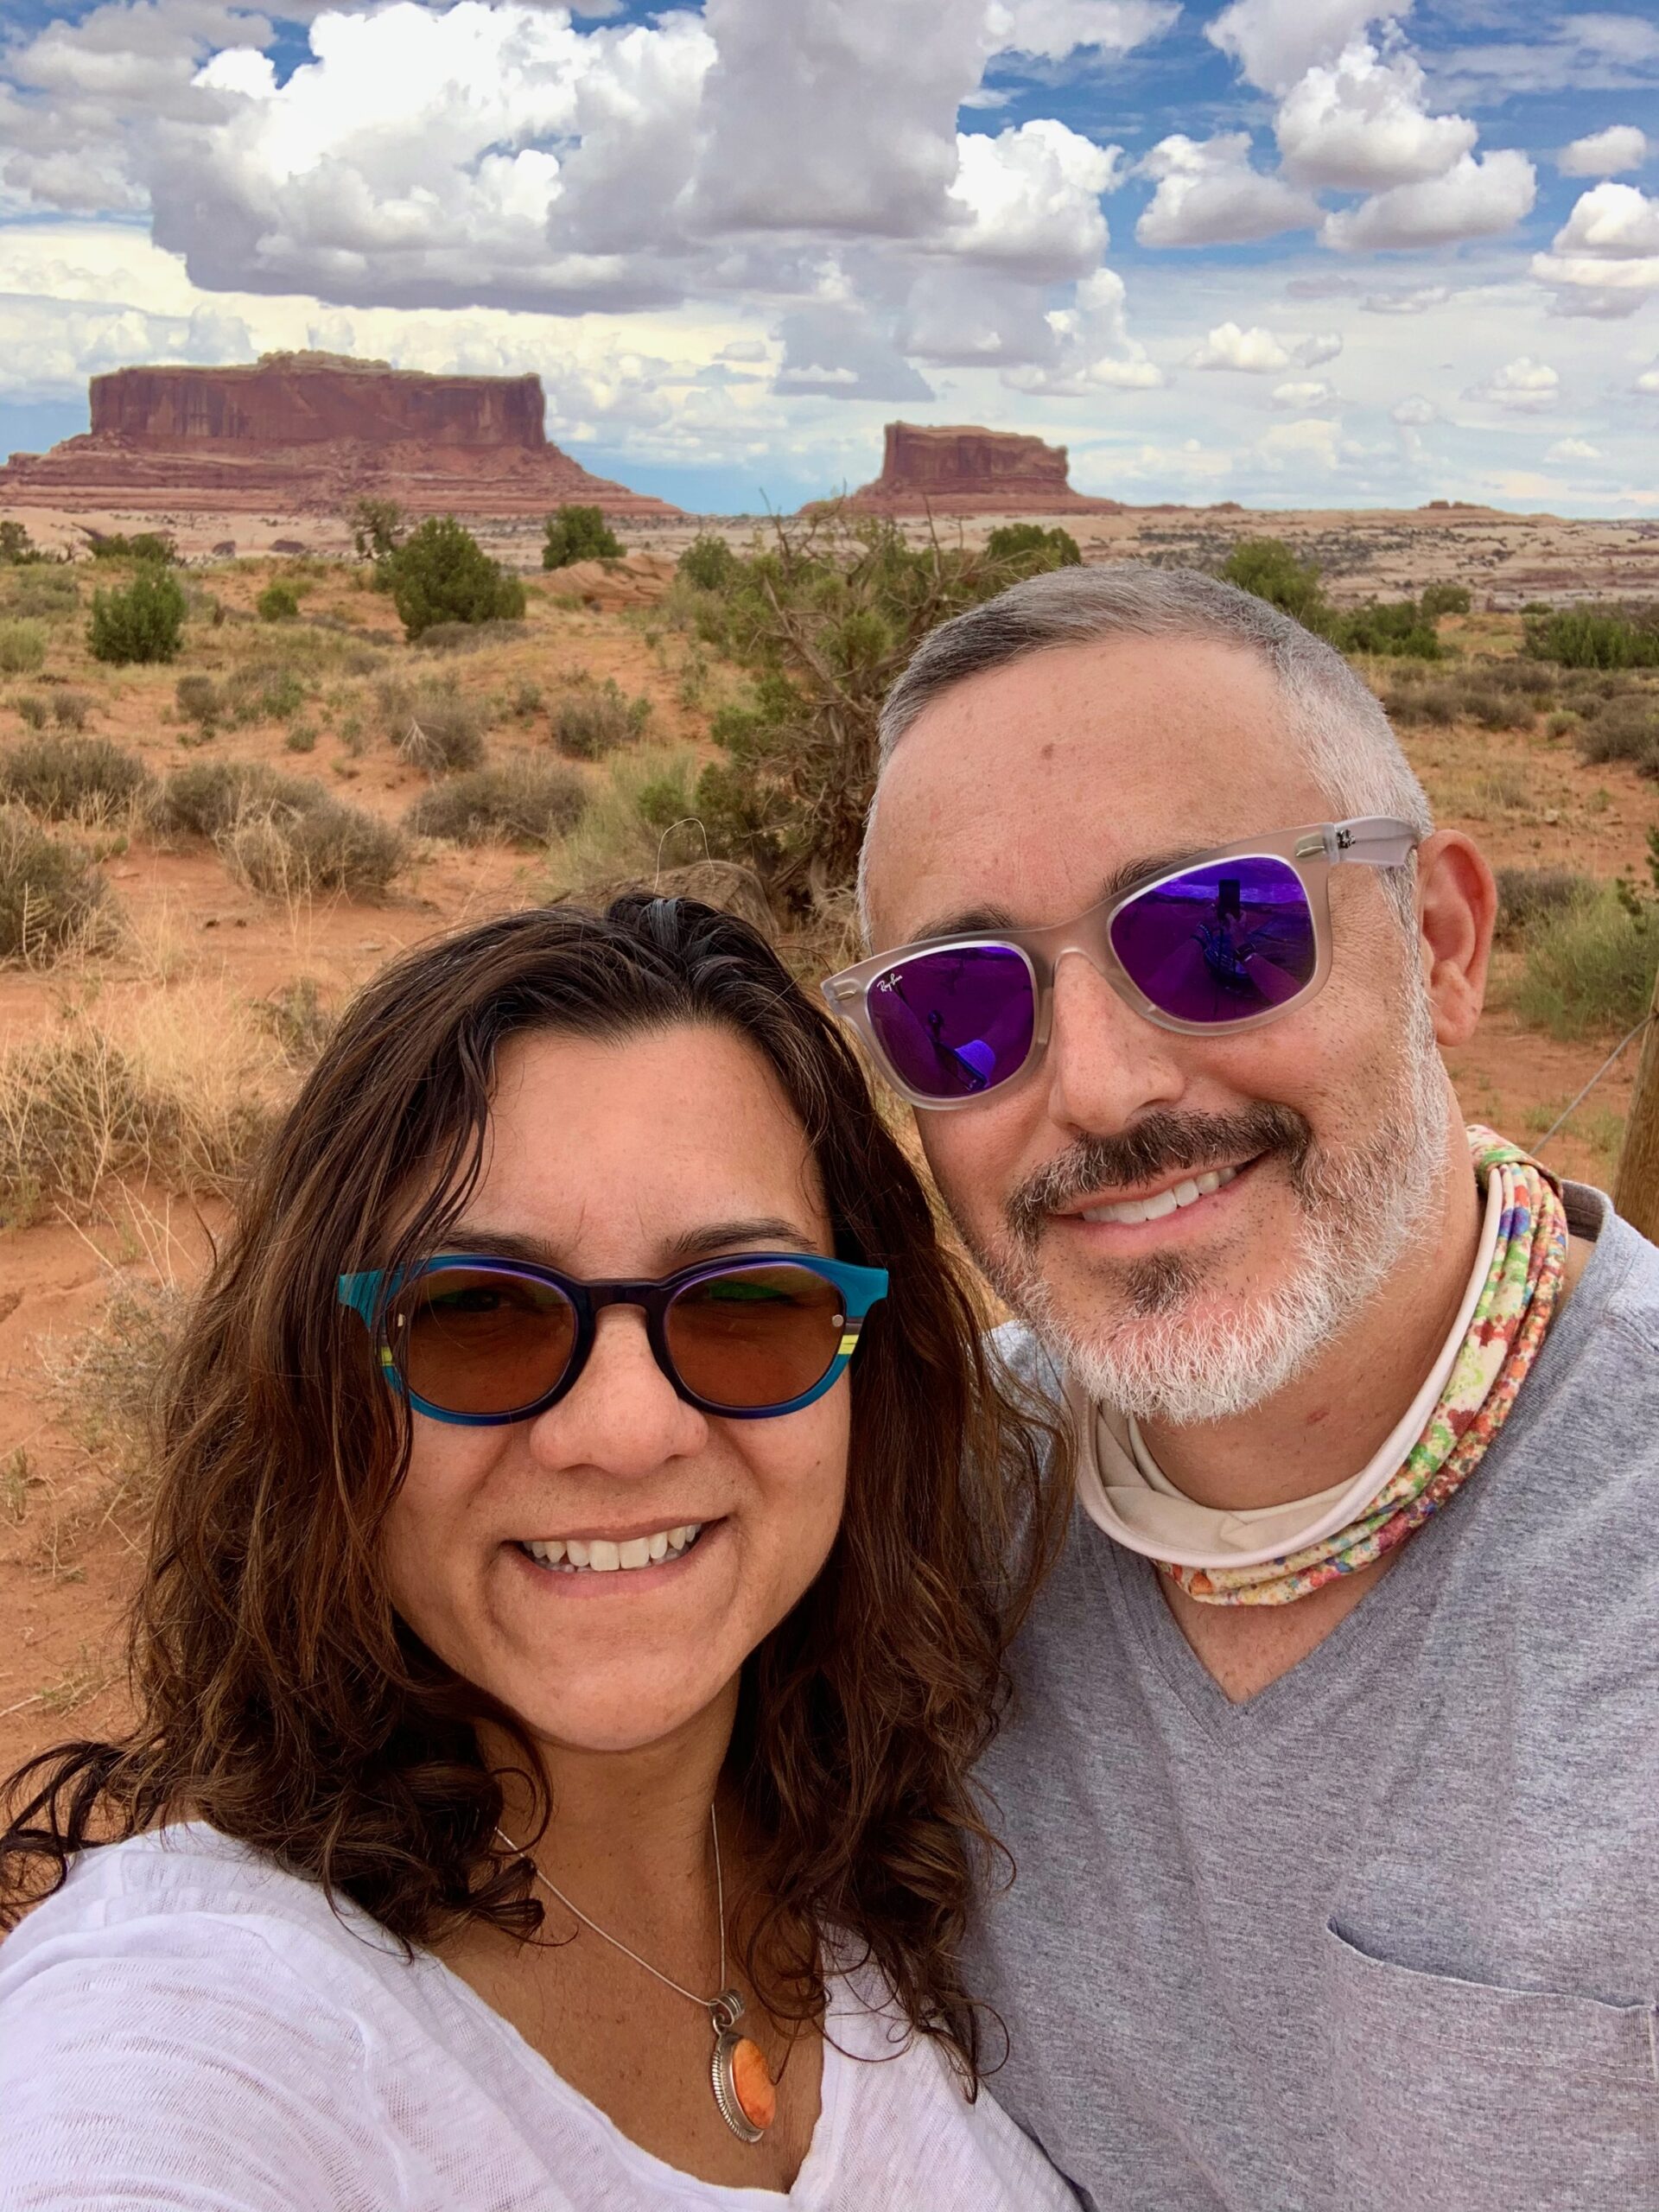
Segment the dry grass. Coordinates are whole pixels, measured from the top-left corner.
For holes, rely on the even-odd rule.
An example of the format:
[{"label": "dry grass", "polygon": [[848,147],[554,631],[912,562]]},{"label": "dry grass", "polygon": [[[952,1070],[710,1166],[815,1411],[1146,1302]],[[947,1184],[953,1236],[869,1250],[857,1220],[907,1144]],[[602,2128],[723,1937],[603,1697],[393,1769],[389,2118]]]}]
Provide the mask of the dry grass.
[{"label": "dry grass", "polygon": [[[47,1343],[41,1352],[48,1390],[64,1425],[96,1465],[100,1478],[91,1509],[83,1502],[79,1518],[109,1518],[123,1505],[141,1507],[147,1503],[152,1484],[156,1412],[160,1388],[188,1310],[188,1299],[176,1284],[116,1274],[98,1324],[72,1343]],[[56,1533],[60,1540],[69,1531],[60,1526]]]},{"label": "dry grass", "polygon": [[480,702],[461,695],[453,679],[411,684],[399,678],[384,681],[376,687],[377,710],[382,732],[392,743],[402,760],[429,774],[442,775],[477,770],[484,762],[487,713]]},{"label": "dry grass", "polygon": [[0,805],[0,957],[19,958],[30,964],[45,965],[73,951],[91,950],[108,939],[112,931],[112,913],[106,885],[76,845],[48,836],[24,809]]},{"label": "dry grass", "polygon": [[567,756],[588,760],[597,760],[640,738],[652,712],[650,701],[642,695],[628,699],[613,677],[601,684],[571,685],[556,701],[551,713],[551,736],[557,749]]},{"label": "dry grass", "polygon": [[93,1203],[113,1179],[159,1182],[174,1190],[229,1190],[266,1128],[285,1085],[286,1066],[274,1040],[226,988],[202,985],[141,993],[98,1019],[83,1008],[44,1034],[13,1044],[0,1052],[0,1225],[19,1226],[56,1207],[74,1214]]},{"label": "dry grass", "polygon": [[73,822],[86,827],[105,827],[142,804],[153,782],[143,762],[105,737],[52,734],[22,740],[0,752],[0,798],[10,800],[48,820]]},{"label": "dry grass", "polygon": [[587,786],[578,772],[560,764],[518,760],[448,779],[416,801],[404,819],[412,835],[448,840],[469,845],[491,842],[543,843],[574,830],[587,805]]},{"label": "dry grass", "polygon": [[298,813],[281,804],[250,807],[221,832],[215,842],[233,878],[263,894],[292,904],[329,893],[371,902],[381,898],[410,857],[407,843],[399,830],[360,810],[328,799]]},{"label": "dry grass", "polygon": [[653,881],[664,870],[707,858],[707,844],[695,810],[698,760],[690,747],[650,749],[620,755],[609,762],[607,774],[592,786],[588,809],[576,826],[549,850],[549,888],[554,897],[575,896],[621,881]]}]

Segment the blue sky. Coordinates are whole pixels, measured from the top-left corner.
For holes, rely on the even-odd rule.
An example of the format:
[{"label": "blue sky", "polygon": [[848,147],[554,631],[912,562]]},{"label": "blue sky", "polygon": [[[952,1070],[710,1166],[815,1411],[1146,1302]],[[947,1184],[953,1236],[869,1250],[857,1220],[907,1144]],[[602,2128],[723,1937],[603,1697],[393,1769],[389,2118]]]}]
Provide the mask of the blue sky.
[{"label": "blue sky", "polygon": [[783,507],[874,474],[885,420],[989,423],[1066,443],[1078,487],[1138,501],[1407,506],[1439,496],[1572,513],[1654,513],[1653,432],[1659,417],[1659,19],[1652,7],[1565,10],[1523,0],[1377,10],[1354,0],[707,0],[700,9],[601,5],[582,13],[519,0],[115,0],[71,7],[3,0],[0,80],[0,448],[34,448],[85,427],[86,377],[133,360],[244,360],[267,348],[315,345],[424,368],[542,374],[551,435],[594,468],[698,509]]}]

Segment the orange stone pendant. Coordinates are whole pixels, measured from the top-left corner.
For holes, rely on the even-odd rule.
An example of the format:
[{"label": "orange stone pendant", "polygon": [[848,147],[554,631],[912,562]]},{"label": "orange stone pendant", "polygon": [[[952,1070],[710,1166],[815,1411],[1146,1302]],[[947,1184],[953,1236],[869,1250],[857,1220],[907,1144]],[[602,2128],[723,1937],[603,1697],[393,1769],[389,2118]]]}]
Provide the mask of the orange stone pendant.
[{"label": "orange stone pendant", "polygon": [[715,2101],[728,2127],[740,2139],[750,2144],[758,2143],[776,2118],[777,2092],[765,2056],[753,2040],[735,2031],[745,2008],[738,1992],[729,1989],[709,2008],[716,2037],[710,2067]]}]

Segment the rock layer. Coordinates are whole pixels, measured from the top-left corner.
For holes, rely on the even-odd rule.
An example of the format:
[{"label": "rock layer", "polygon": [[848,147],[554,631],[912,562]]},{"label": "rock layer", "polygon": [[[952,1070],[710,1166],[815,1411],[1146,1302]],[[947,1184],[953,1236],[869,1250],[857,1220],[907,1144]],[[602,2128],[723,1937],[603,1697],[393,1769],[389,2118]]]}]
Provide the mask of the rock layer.
[{"label": "rock layer", "polygon": [[544,436],[544,398],[538,377],[435,376],[394,370],[386,363],[306,353],[264,355],[257,365],[224,368],[138,367],[91,380],[92,430],[38,455],[16,454],[0,473],[0,503],[65,507],[337,512],[362,496],[393,499],[415,513],[527,514],[569,502],[598,505],[609,516],[674,518],[678,510],[590,474]]},{"label": "rock layer", "polygon": [[1120,511],[1122,502],[1084,497],[1069,486],[1067,450],[1027,435],[998,431],[978,426],[920,426],[897,421],[886,426],[884,464],[880,477],[850,495],[845,505],[854,510],[888,514],[1018,512],[1028,514]]}]

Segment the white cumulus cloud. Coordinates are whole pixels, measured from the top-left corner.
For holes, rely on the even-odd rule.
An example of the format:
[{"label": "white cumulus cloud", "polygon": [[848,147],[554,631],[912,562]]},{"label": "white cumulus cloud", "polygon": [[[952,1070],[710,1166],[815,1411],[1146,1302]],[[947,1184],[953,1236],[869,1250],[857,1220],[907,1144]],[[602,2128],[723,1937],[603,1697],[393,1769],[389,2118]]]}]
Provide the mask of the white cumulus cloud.
[{"label": "white cumulus cloud", "polygon": [[1530,412],[1542,411],[1554,405],[1559,396],[1560,378],[1554,367],[1523,354],[1500,367],[1483,383],[1469,388],[1464,397],[1517,411]]},{"label": "white cumulus cloud", "polygon": [[1052,310],[1047,317],[1053,348],[1050,359],[1007,372],[1003,380],[1014,389],[1058,397],[1083,397],[1102,390],[1146,391],[1160,388],[1166,381],[1162,371],[1148,356],[1144,346],[1129,337],[1127,327],[1124,282],[1116,271],[1103,267],[1077,285],[1071,308]]},{"label": "white cumulus cloud", "polygon": [[1188,246],[1251,241],[1317,224],[1321,212],[1313,195],[1250,167],[1249,133],[1241,131],[1198,142],[1179,132],[1160,141],[1143,159],[1141,170],[1158,181],[1155,194],[1136,224],[1136,240],[1147,246]]},{"label": "white cumulus cloud", "polygon": [[1408,429],[1421,428],[1438,419],[1439,411],[1432,402],[1421,395],[1412,395],[1395,404],[1390,410],[1390,419],[1397,424]]},{"label": "white cumulus cloud", "polygon": [[1121,158],[1121,148],[1102,148],[1054,119],[1036,119],[993,137],[963,135],[957,141],[958,167],[947,201],[957,226],[944,233],[953,251],[981,261],[1013,265],[1029,279],[1052,281],[1084,275],[1097,265],[1108,243],[1108,229],[1098,199],[1113,186]]},{"label": "white cumulus cloud", "polygon": [[1290,380],[1275,387],[1271,396],[1271,404],[1276,410],[1286,410],[1301,412],[1335,403],[1338,396],[1329,383],[1322,379]]},{"label": "white cumulus cloud", "polygon": [[1211,329],[1206,339],[1186,357],[1186,366],[1200,369],[1221,369],[1268,374],[1289,367],[1293,355],[1268,329],[1257,325],[1246,329],[1230,320]]},{"label": "white cumulus cloud", "polygon": [[1572,142],[1561,150],[1555,166],[1567,175],[1608,177],[1643,167],[1649,156],[1650,144],[1643,130],[1637,126],[1614,124]]},{"label": "white cumulus cloud", "polygon": [[1311,67],[1336,57],[1377,16],[1402,16],[1409,11],[1411,0],[1384,8],[1373,0],[1235,0],[1206,29],[1206,37],[1237,60],[1248,81],[1268,92],[1285,92]]},{"label": "white cumulus cloud", "polygon": [[1328,214],[1320,231],[1321,243],[1341,251],[1397,250],[1441,245],[1507,232],[1532,210],[1537,184],[1532,163],[1518,150],[1500,149],[1484,156],[1463,155],[1444,175],[1424,181],[1396,185],[1363,201],[1357,208]]},{"label": "white cumulus cloud", "polygon": [[1532,273],[1557,289],[1558,312],[1614,317],[1634,313],[1659,286],[1659,195],[1649,196],[1633,186],[1608,181],[1581,194],[1547,252],[1533,257]]},{"label": "white cumulus cloud", "polygon": [[1001,0],[989,10],[988,31],[994,51],[1022,53],[1058,63],[1079,49],[1096,48],[1112,54],[1123,54],[1164,35],[1179,17],[1179,0]]},{"label": "white cumulus cloud", "polygon": [[1477,125],[1459,115],[1431,116],[1424,111],[1425,74],[1415,59],[1403,49],[1385,56],[1367,41],[1350,45],[1332,65],[1315,65],[1287,92],[1274,124],[1286,175],[1298,183],[1369,192],[1439,176],[1476,144]]},{"label": "white cumulus cloud", "polygon": [[1578,437],[1569,437],[1557,441],[1548,448],[1544,455],[1545,461],[1552,463],[1588,462],[1602,459],[1601,450],[1592,443]]}]

